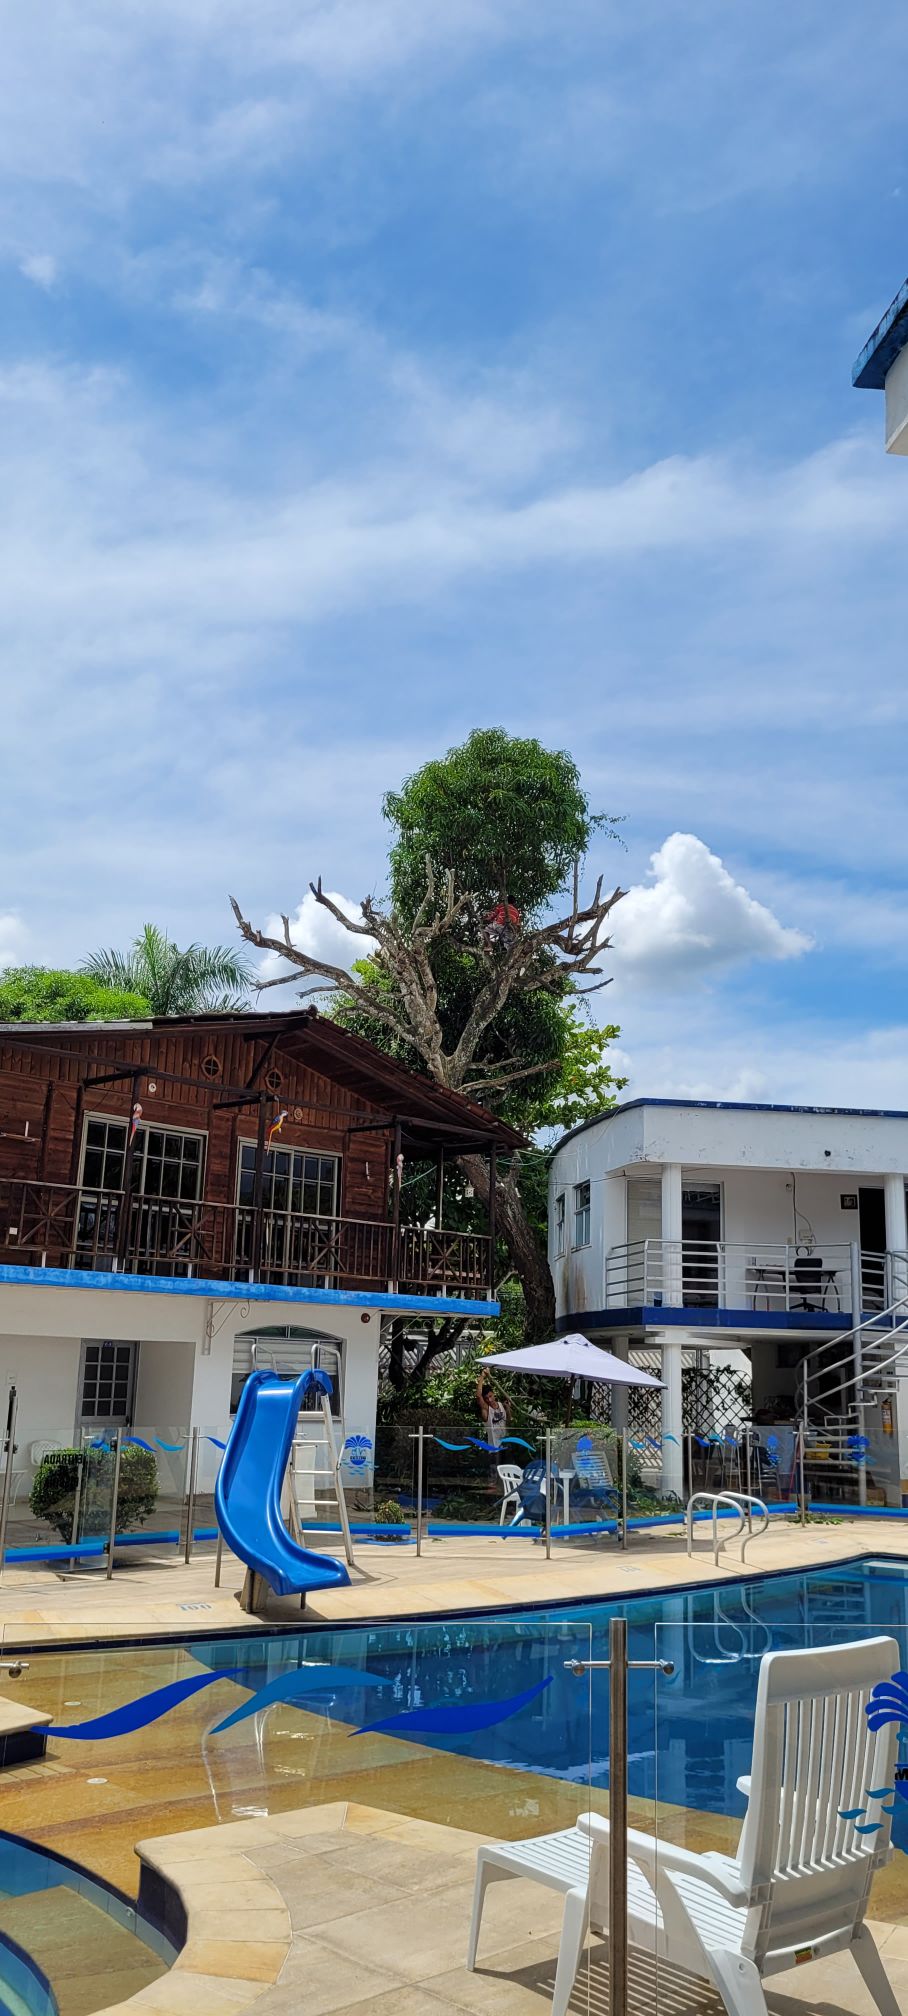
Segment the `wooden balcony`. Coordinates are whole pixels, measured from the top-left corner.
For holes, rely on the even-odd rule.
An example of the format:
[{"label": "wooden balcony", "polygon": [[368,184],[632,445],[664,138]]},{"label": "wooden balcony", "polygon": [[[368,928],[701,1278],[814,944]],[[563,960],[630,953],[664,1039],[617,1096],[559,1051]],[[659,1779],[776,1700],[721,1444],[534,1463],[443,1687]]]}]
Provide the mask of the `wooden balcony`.
[{"label": "wooden balcony", "polygon": [[4,1264],[184,1278],[189,1277],[340,1290],[488,1298],[494,1295],[492,1242],[487,1235],[362,1220],[279,1212],[245,1206],[148,1198],[47,1183],[0,1179],[0,1260]]}]

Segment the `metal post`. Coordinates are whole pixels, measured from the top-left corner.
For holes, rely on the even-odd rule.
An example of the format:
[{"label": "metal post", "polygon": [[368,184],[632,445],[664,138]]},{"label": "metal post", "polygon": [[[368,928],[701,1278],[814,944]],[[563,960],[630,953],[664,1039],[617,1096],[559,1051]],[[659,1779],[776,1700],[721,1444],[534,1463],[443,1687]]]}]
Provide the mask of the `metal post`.
[{"label": "metal post", "polygon": [[6,1538],[11,1491],[15,1448],[15,1433],[18,1407],[17,1390],[16,1385],[10,1385],[5,1442],[6,1458],[3,1476],[2,1495],[0,1502],[0,1578],[2,1578],[5,1561]]},{"label": "metal post", "polygon": [[397,1117],[394,1124],[392,1151],[393,1160],[392,1179],[392,1217],[389,1292],[397,1292],[400,1274],[400,1221],[401,1199],[401,1156],[402,1134],[401,1119]]},{"label": "metal post", "polygon": [[551,1501],[552,1479],[552,1429],[546,1428],[546,1463],[545,1486],[545,1547],[547,1560],[551,1558]]},{"label": "metal post", "polygon": [[[862,1318],[863,1314],[863,1286],[861,1249],[859,1243],[852,1241],[850,1247],[850,1258],[852,1314],[854,1328],[853,1337],[853,1359],[855,1379],[854,1398],[856,1432],[862,1439],[865,1434],[865,1413],[863,1379],[864,1375]],[[866,1463],[858,1463],[858,1504],[865,1507],[867,1500],[867,1482]]]},{"label": "metal post", "polygon": [[417,1480],[416,1503],[416,1549],[417,1557],[421,1556],[422,1548],[424,1467],[424,1425],[419,1424],[417,1434]]},{"label": "metal post", "polygon": [[748,1423],[745,1429],[746,1473],[746,1488],[748,1496],[752,1495],[752,1439],[751,1424]]},{"label": "metal post", "polygon": [[494,1297],[497,1268],[496,1253],[497,1235],[497,1154],[494,1145],[489,1152],[489,1200],[487,1216],[487,1224],[489,1243],[487,1284],[490,1297]]},{"label": "metal post", "polygon": [[627,1806],[627,1620],[622,1617],[612,1617],[609,1626],[609,1671],[610,1693],[609,1716],[609,2016],[627,2016],[628,1974],[627,1874],[628,1859],[627,1842],[628,1813]]},{"label": "metal post", "polygon": [[191,1559],[195,1505],[200,1429],[196,1426],[191,1429],[191,1450],[189,1470],[187,1505],[187,1525],[184,1552],[184,1563],[188,1565]]},{"label": "metal post", "polygon": [[114,1441],[114,1461],[111,1512],[108,1541],[106,1579],[111,1580],[113,1575],[119,1486],[122,1449],[122,1431],[119,1427],[115,1432]]},{"label": "metal post", "polygon": [[628,1462],[629,1458],[628,1441],[628,1431],[626,1427],[622,1430],[621,1442],[622,1446],[622,1533],[621,1542],[623,1551],[627,1549],[628,1541]]},{"label": "metal post", "polygon": [[74,1546],[78,1543],[79,1535],[79,1526],[85,1457],[84,1448],[78,1451],[76,1482],[74,1496],[73,1516],[70,1545]]},{"label": "metal post", "polygon": [[221,1578],[223,1547],[223,1536],[219,1529],[216,1552],[215,1563],[214,1587],[219,1588],[221,1583]]},{"label": "metal post", "polygon": [[806,1451],[806,1439],[805,1428],[802,1424],[798,1431],[797,1446],[798,1482],[800,1521],[803,1526],[807,1524],[808,1516],[805,1461]]},{"label": "metal post", "polygon": [[118,1229],[116,1263],[121,1270],[129,1254],[132,1204],[134,1193],[134,1163],[139,1123],[136,1111],[138,1104],[143,1074],[135,1071],[132,1076],[130,1114],[124,1162],[123,1181]]},{"label": "metal post", "polygon": [[264,1163],[266,1132],[266,1094],[259,1094],[253,1189],[253,1214],[249,1277],[252,1282],[258,1281],[261,1270],[264,1224]]},{"label": "metal post", "polygon": [[345,1557],[348,1566],[354,1566],[354,1555],[343,1479],[341,1475],[341,1465],[343,1453],[343,1443],[338,1450],[335,1445],[334,1429],[329,1396],[323,1392],[320,1397],[321,1408],[326,1437],[328,1458],[333,1467],[334,1489],[343,1538]]}]

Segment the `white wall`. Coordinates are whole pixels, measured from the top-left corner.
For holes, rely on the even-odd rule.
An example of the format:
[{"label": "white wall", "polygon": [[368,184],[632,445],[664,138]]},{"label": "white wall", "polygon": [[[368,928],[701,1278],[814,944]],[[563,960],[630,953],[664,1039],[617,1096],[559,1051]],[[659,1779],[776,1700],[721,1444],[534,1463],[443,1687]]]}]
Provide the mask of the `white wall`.
[{"label": "white wall", "polygon": [[888,453],[908,454],[908,347],[900,352],[885,379],[885,446]]}]

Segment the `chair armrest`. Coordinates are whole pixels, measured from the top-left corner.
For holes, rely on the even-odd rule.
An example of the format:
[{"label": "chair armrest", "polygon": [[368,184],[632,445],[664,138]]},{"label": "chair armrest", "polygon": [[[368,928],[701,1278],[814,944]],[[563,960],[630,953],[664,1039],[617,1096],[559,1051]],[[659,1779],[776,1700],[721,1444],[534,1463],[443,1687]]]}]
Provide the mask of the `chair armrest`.
[{"label": "chair armrest", "polygon": [[752,1780],[750,1775],[742,1775],[737,1781],[737,1789],[746,1799],[750,1798]]},{"label": "chair armrest", "polygon": [[[655,1882],[656,1873],[677,1873],[690,1875],[714,1888],[733,1905],[742,1906],[750,1901],[750,1892],[739,1882],[733,1881],[720,1859],[710,1854],[698,1854],[671,1842],[662,1840],[633,1828],[628,1828],[628,1853],[651,1882]],[[609,1821],[603,1816],[591,1814],[579,1817],[578,1828],[592,1837],[607,1841],[610,1833]]]}]

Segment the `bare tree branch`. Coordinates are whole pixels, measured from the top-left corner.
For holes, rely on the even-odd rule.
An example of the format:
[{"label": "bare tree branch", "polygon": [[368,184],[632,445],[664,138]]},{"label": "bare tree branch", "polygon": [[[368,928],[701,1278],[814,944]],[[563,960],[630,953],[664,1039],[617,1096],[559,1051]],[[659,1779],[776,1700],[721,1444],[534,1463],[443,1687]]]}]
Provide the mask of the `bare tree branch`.
[{"label": "bare tree branch", "polygon": [[471,1081],[461,1086],[460,1090],[466,1094],[494,1090],[518,1080],[560,1069],[560,1060],[555,1059],[530,1066],[520,1067],[512,1071],[498,1073],[490,1078],[477,1081]]},{"label": "bare tree branch", "polygon": [[304,973],[319,976],[331,983],[336,990],[350,997],[369,1014],[382,1023],[408,1045],[414,1042],[414,1031],[404,1023],[374,990],[367,990],[343,968],[304,953],[289,942],[289,924],[285,918],[286,935],[283,942],[257,930],[242,914],[235,898],[231,896],[230,900],[241,934],[247,942],[262,950],[272,950],[289,959]]},{"label": "bare tree branch", "polygon": [[[323,891],[320,875],[317,884],[310,882],[310,891],[321,906],[326,908],[333,917],[351,934],[372,938],[374,934],[366,923],[359,923],[345,912]],[[365,911],[365,903],[360,908]]]}]

